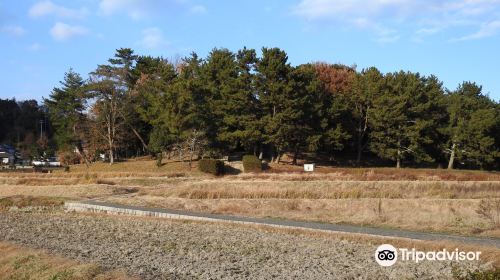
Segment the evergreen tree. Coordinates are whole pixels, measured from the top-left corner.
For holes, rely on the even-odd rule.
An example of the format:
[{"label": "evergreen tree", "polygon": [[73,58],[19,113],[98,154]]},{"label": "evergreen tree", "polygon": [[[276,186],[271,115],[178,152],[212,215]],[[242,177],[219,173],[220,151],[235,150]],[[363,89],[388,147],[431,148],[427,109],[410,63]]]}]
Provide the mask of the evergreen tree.
[{"label": "evergreen tree", "polygon": [[385,91],[379,96],[373,100],[373,107],[368,112],[371,116],[371,124],[373,129],[370,135],[370,146],[372,151],[382,158],[389,159],[395,161],[397,168],[401,167],[401,163],[404,159],[411,158],[417,161],[433,161],[432,157],[427,153],[423,147],[432,143],[432,138],[426,132],[434,125],[434,121],[426,113],[431,104],[426,96],[421,78],[419,74],[400,72],[386,75]]},{"label": "evergreen tree", "polygon": [[141,77],[136,84],[135,91],[142,102],[135,105],[136,109],[143,121],[148,123],[152,128],[149,138],[149,151],[156,154],[168,150],[169,146],[180,140],[181,134],[179,127],[182,126],[182,106],[187,104],[182,104],[178,98],[179,92],[175,91],[174,86],[177,76],[173,65],[167,61],[162,59],[155,59],[143,58],[139,60],[137,68],[141,69]]},{"label": "evergreen tree", "polygon": [[226,154],[230,149],[235,149],[239,144],[239,139],[235,138],[232,132],[237,129],[237,124],[234,116],[238,113],[234,109],[233,102],[238,92],[237,82],[238,72],[235,55],[227,49],[213,49],[209,54],[203,66],[203,79],[205,82],[207,93],[206,99],[207,105],[210,109],[210,118],[209,139],[213,147]]},{"label": "evergreen tree", "polygon": [[447,98],[449,119],[448,126],[446,130],[449,136],[448,148],[449,158],[448,169],[453,169],[456,158],[464,163],[471,163],[482,168],[488,164],[492,164],[499,155],[499,150],[495,143],[495,139],[493,133],[498,123],[499,114],[495,107],[495,103],[482,94],[482,87],[470,82],[463,82],[457,90],[449,94]]},{"label": "evergreen tree", "polygon": [[54,138],[59,150],[64,151],[71,151],[76,149],[81,152],[81,132],[82,124],[85,118],[84,113],[86,101],[83,89],[84,85],[84,81],[79,74],[70,69],[65,75],[64,80],[60,82],[61,88],[54,88],[48,99],[44,99],[44,103],[47,108],[51,123],[55,130]]},{"label": "evergreen tree", "polygon": [[349,104],[350,110],[351,111],[350,124],[351,129],[354,140],[356,153],[356,161],[358,165],[361,163],[362,154],[368,145],[369,143],[369,138],[371,119],[370,111],[373,107],[373,102],[384,90],[384,80],[383,76],[377,68],[373,67],[363,70],[357,74],[347,95],[344,103]]},{"label": "evergreen tree", "polygon": [[118,49],[114,57],[108,60],[109,64],[105,65],[98,65],[97,69],[91,73],[91,77],[87,89],[88,93],[96,100],[91,109],[92,117],[91,117],[93,128],[92,130],[97,142],[103,141],[109,156],[110,164],[113,164],[117,154],[117,149],[127,142],[122,141],[127,138],[127,132],[126,127],[130,122],[128,114],[135,111],[130,110],[130,100],[127,95],[132,81],[131,69],[135,58],[131,49]]},{"label": "evergreen tree", "polygon": [[272,155],[272,159],[279,162],[280,158],[286,147],[286,133],[283,132],[289,128],[282,126],[283,119],[291,117],[286,115],[284,111],[288,96],[286,94],[290,91],[289,84],[289,75],[292,68],[288,62],[288,56],[284,51],[278,48],[262,48],[262,57],[257,63],[256,83],[258,94],[263,113],[262,122],[266,134],[264,139],[266,143],[270,144],[273,150]]}]

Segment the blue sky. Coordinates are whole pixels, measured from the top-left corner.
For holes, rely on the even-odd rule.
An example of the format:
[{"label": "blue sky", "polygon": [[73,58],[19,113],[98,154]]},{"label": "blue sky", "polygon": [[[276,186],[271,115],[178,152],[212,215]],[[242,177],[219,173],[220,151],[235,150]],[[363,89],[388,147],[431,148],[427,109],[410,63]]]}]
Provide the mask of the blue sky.
[{"label": "blue sky", "polygon": [[263,46],[285,49],[293,65],[315,61],[357,65],[358,69],[375,66],[383,72],[406,70],[437,75],[448,89],[455,89],[462,80],[476,81],[493,99],[500,100],[500,0],[458,0],[454,1],[414,0],[273,0],[234,1],[224,0],[78,0],[71,1],[51,0],[22,0],[14,1],[0,0],[0,47],[3,58],[0,70],[0,98],[38,99],[49,94],[70,67],[86,78],[88,73],[112,56],[117,48],[130,47],[139,54],[156,55],[174,59],[195,51],[203,57],[214,47],[226,47],[234,51],[244,46],[259,49]]}]

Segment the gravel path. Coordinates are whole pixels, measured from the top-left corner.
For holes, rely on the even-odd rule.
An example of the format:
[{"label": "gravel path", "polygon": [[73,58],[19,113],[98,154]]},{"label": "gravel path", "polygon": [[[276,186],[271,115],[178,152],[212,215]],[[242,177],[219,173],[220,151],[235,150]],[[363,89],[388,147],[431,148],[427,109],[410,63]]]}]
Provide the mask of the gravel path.
[{"label": "gravel path", "polygon": [[153,208],[123,205],[93,200],[83,201],[78,203],[91,206],[103,206],[121,209],[125,209],[145,211],[152,213],[159,213],[180,215],[187,219],[190,217],[199,218],[205,218],[233,222],[247,222],[251,223],[275,226],[282,226],[300,228],[324,230],[328,231],[365,234],[381,236],[407,238],[412,239],[428,241],[450,241],[459,244],[469,244],[500,248],[500,239],[496,238],[480,237],[463,236],[434,233],[417,232],[404,230],[348,225],[326,223],[310,222],[305,222],[281,219],[261,218],[257,218],[207,213],[200,213],[188,211],[158,208]]},{"label": "gravel path", "polygon": [[[89,215],[72,213],[14,213],[0,213],[0,240],[41,249],[86,262],[94,262],[112,269],[124,268],[128,273],[146,279],[450,279],[452,264],[448,262],[426,261],[417,264],[410,262],[399,262],[388,268],[383,268],[376,264],[373,257],[375,246],[316,237],[262,231],[252,228],[233,226],[217,223],[198,223],[149,218],[130,217],[124,216]],[[464,262],[459,264],[463,268],[476,268],[478,263]]]}]

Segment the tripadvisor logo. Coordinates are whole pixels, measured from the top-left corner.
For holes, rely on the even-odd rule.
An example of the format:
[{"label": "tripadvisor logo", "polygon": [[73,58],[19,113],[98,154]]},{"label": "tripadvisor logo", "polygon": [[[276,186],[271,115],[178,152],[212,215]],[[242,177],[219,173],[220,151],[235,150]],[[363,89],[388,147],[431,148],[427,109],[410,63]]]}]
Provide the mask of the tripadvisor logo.
[{"label": "tripadvisor logo", "polygon": [[393,246],[389,244],[383,244],[378,247],[375,253],[375,259],[378,264],[385,267],[394,265],[396,262],[398,257],[397,253],[397,249]]},{"label": "tripadvisor logo", "polygon": [[413,249],[401,248],[397,249],[393,246],[389,244],[383,244],[378,247],[375,252],[375,259],[378,264],[385,267],[391,266],[395,264],[399,256],[400,261],[411,261],[417,263],[425,260],[434,261],[478,261],[481,253],[478,251],[474,252],[470,251],[469,252],[461,251],[457,248],[452,251],[445,249],[438,251],[417,251],[414,247]]}]

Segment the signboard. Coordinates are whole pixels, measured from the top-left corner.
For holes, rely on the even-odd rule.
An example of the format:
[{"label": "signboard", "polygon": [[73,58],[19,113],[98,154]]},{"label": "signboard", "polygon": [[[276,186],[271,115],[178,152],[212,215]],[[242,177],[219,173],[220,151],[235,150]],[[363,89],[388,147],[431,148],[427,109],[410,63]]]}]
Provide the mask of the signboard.
[{"label": "signboard", "polygon": [[313,172],[314,170],[315,164],[304,164],[304,171],[307,172]]}]

